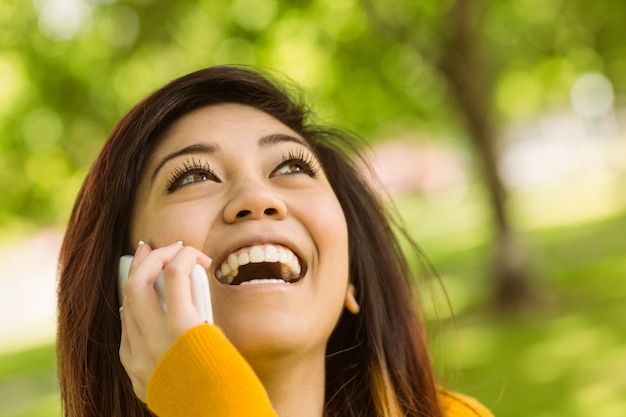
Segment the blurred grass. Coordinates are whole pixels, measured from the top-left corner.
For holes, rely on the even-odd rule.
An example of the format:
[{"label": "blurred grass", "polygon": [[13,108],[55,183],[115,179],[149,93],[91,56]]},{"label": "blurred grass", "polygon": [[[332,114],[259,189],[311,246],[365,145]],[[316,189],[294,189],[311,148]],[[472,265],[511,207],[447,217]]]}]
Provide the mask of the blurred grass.
[{"label": "blurred grass", "polygon": [[[516,317],[497,317],[485,305],[489,295],[486,273],[490,255],[488,218],[479,187],[469,189],[464,199],[457,201],[427,198],[416,196],[399,199],[397,208],[423,249],[440,273],[456,315],[454,322],[442,313],[442,331],[435,346],[435,355],[445,385],[478,398],[498,416],[517,417],[575,417],[579,416],[626,417],[626,316],[624,309],[626,298],[626,205],[621,201],[606,202],[615,184],[578,186],[574,197],[569,190],[538,191],[514,196],[515,214],[522,238],[532,253],[536,284],[541,291],[541,301],[532,309]],[[60,415],[53,345],[45,345],[0,356],[0,417],[51,417]]]},{"label": "blurred grass", "polygon": [[55,417],[61,415],[61,411],[57,383],[55,364],[55,353],[53,344],[47,344],[12,353],[0,355],[0,417]]},{"label": "blurred grass", "polygon": [[626,416],[626,274],[626,206],[618,180],[601,183],[592,182],[567,189],[536,190],[514,195],[512,201],[520,237],[531,253],[535,284],[541,293],[537,304],[515,317],[500,317],[488,308],[489,290],[488,271],[491,253],[488,243],[490,234],[486,207],[480,205],[480,188],[468,190],[469,197],[464,204],[448,205],[419,196],[402,199],[398,202],[399,211],[411,226],[410,230],[439,272],[456,315],[455,319],[449,319],[443,306],[438,317],[443,318],[439,336],[434,343],[434,354],[444,385],[478,398],[498,416],[581,417],[591,415],[605,417]]}]

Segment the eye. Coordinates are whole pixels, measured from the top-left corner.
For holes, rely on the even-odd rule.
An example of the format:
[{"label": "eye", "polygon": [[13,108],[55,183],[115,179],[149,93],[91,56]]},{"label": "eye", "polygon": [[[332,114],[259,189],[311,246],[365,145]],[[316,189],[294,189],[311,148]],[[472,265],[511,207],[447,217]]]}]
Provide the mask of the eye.
[{"label": "eye", "polygon": [[304,152],[303,149],[295,152],[290,152],[284,156],[282,161],[272,173],[272,176],[281,175],[291,175],[303,173],[313,178],[317,176],[318,170],[317,165],[313,156]]},{"label": "eye", "polygon": [[190,185],[198,182],[211,181],[221,183],[221,181],[207,163],[203,163],[192,158],[190,161],[185,161],[182,167],[178,167],[173,170],[167,183],[167,191],[171,193],[184,186]]}]

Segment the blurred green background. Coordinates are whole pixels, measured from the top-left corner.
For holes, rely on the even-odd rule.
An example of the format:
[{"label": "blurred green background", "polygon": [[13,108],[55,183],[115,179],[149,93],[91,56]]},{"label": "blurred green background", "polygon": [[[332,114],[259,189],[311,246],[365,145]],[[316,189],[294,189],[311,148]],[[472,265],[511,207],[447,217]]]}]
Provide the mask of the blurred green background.
[{"label": "blurred green background", "polygon": [[175,0],[2,0],[0,12],[0,417],[48,417],[61,415],[54,364],[54,263],[62,233],[78,188],[114,123],[137,101],[172,78],[206,66],[229,63],[249,64],[284,74],[301,86],[321,122],[347,127],[367,139],[371,147],[371,164],[408,230],[437,269],[446,293],[435,279],[424,283],[428,311],[433,320],[433,350],[444,385],[477,397],[499,416],[626,416],[626,200],[626,139],[624,135],[626,84],[625,3],[605,0],[420,0]]}]

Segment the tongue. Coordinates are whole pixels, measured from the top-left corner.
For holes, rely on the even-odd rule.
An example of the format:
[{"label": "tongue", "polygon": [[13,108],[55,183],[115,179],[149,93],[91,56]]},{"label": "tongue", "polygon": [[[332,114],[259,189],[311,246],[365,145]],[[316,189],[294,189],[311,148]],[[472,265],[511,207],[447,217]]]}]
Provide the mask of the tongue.
[{"label": "tongue", "polygon": [[238,274],[230,285],[239,285],[243,282],[258,279],[282,279],[279,263],[269,263],[265,262],[263,263],[252,263],[245,265],[239,267]]}]

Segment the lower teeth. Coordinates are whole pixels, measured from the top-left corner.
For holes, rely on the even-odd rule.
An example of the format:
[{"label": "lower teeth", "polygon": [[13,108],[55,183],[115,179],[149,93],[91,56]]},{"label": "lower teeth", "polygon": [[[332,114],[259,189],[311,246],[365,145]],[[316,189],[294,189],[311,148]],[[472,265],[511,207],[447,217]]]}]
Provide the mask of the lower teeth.
[{"label": "lower teeth", "polygon": [[287,283],[287,282],[281,279],[252,279],[254,280],[246,281],[243,282],[239,285],[247,285],[266,284],[283,284]]}]

